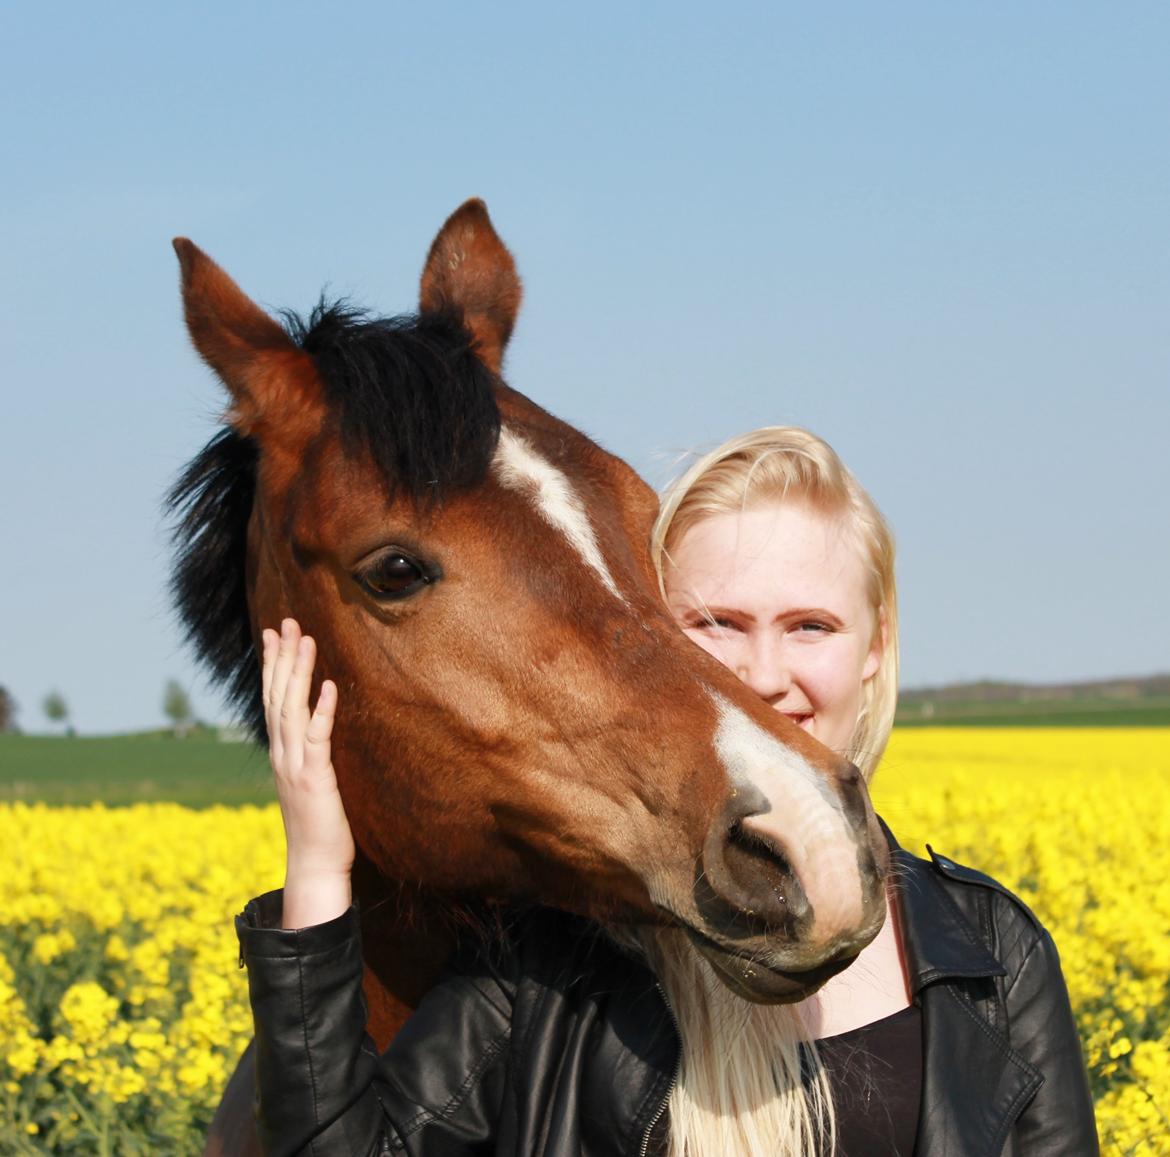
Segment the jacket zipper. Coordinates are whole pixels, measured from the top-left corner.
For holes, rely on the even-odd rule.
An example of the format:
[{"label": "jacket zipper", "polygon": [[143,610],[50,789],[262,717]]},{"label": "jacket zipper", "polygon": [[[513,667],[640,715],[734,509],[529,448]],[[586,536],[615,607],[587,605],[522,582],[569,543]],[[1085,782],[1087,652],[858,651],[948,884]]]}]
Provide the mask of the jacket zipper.
[{"label": "jacket zipper", "polygon": [[670,1017],[679,1046],[679,1050],[669,1084],[656,1112],[646,1128],[640,1148],[638,1157],[646,1157],[653,1130],[667,1110],[671,1096],[677,1084],[681,1069],[682,1049],[681,1032],[678,1020],[661,984],[655,983]]}]

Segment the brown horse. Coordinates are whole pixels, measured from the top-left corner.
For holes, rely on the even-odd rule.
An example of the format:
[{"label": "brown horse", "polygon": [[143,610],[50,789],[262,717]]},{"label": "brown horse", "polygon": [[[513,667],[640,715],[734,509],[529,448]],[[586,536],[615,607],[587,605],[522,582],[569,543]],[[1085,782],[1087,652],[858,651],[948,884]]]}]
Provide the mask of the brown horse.
[{"label": "brown horse", "polygon": [[[432,244],[422,277],[419,315],[375,320],[343,307],[320,305],[308,321],[271,319],[189,240],[176,241],[187,321],[193,342],[231,394],[228,426],[192,464],[170,498],[180,519],[174,591],[200,655],[229,686],[259,734],[263,729],[255,648],[260,628],[292,615],[319,641],[318,670],[335,679],[342,695],[334,746],[339,783],[360,851],[354,890],[362,912],[371,1034],[384,1048],[441,969],[453,941],[454,914],[468,897],[546,902],[604,920],[679,924],[733,990],[759,1002],[797,999],[849,962],[877,932],[884,914],[885,847],[857,771],[768,707],[678,630],[660,603],[647,549],[656,497],[629,467],[504,384],[498,373],[522,294],[514,264],[478,200],[453,213]],[[250,1079],[242,1064],[213,1127],[208,1153],[251,1152]]]}]

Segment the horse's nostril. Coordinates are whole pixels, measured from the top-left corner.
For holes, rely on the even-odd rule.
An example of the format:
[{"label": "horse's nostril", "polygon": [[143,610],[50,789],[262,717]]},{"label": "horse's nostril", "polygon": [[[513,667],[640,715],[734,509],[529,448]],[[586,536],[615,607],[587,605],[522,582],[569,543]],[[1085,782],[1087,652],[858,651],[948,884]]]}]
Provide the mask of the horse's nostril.
[{"label": "horse's nostril", "polygon": [[733,824],[728,833],[728,841],[729,849],[735,849],[742,854],[759,862],[762,870],[778,872],[783,878],[791,874],[791,866],[783,851],[771,840],[763,835],[746,829],[741,820]]},{"label": "horse's nostril", "polygon": [[752,913],[768,922],[785,924],[804,915],[808,909],[808,902],[783,848],[766,835],[753,830],[738,820],[729,828],[724,848],[724,861],[727,869]]}]

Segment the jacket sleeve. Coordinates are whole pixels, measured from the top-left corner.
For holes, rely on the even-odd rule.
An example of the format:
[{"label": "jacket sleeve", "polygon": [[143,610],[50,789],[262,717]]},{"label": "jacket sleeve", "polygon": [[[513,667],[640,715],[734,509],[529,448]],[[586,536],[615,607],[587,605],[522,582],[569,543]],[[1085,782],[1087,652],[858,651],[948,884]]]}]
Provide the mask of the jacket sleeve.
[{"label": "jacket sleeve", "polygon": [[510,1001],[500,985],[457,972],[445,978],[427,997],[383,1057],[365,1030],[366,1008],[361,987],[363,971],[357,908],[325,924],[299,930],[279,929],[282,895],[278,890],[252,901],[236,921],[242,960],[247,966],[256,1045],[256,1114],[263,1151],[269,1157],[371,1157],[402,1151],[417,1157],[467,1157],[479,1153],[494,1129],[502,1095],[502,1060],[510,1033]]},{"label": "jacket sleeve", "polygon": [[1095,1157],[1100,1152],[1093,1107],[1079,1037],[1055,943],[1049,933],[1040,926],[1038,937],[1030,944],[1007,989],[1006,1000],[1012,1046],[1043,1075],[1043,1083],[1017,1120],[1014,1137],[1019,1157]]},{"label": "jacket sleeve", "polygon": [[311,1153],[316,1157],[372,1157],[383,1147],[384,1119],[373,1083],[380,1058],[365,1030],[366,1010],[361,990],[362,966],[357,911],[353,907],[333,921],[299,930],[279,928],[282,893],[276,890],[250,902],[236,921],[241,963],[247,966],[256,1050],[256,1116],[264,1154],[272,1157]]}]

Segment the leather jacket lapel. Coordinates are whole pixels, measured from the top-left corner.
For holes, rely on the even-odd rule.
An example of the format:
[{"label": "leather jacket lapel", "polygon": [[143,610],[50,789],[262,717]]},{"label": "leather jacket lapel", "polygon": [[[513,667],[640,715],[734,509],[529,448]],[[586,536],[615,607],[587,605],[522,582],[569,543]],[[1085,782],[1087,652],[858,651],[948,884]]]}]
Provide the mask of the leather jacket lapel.
[{"label": "leather jacket lapel", "polygon": [[974,986],[990,1000],[1000,1000],[996,979],[1007,971],[947,891],[946,873],[955,866],[932,853],[932,865],[901,850],[887,828],[909,979],[913,993],[923,1012],[924,1055],[923,1088],[915,1157],[1001,1157],[1013,1122],[1044,1080],[1035,1068],[1015,1053],[1003,1031],[989,1020],[971,994]]},{"label": "leather jacket lapel", "polygon": [[1005,1036],[987,1022],[970,999],[955,986],[942,982],[930,985],[922,992],[924,1054],[930,1061],[924,1068],[922,1098],[915,1157],[999,1157],[1014,1120],[1042,1082],[1041,1074],[1013,1052]]},{"label": "leather jacket lapel", "polygon": [[933,866],[907,853],[895,844],[892,849],[891,862],[895,881],[894,894],[899,906],[903,944],[910,983],[915,997],[928,984],[940,979],[957,978],[988,978],[1006,975],[1006,970],[945,890],[943,879]]}]

